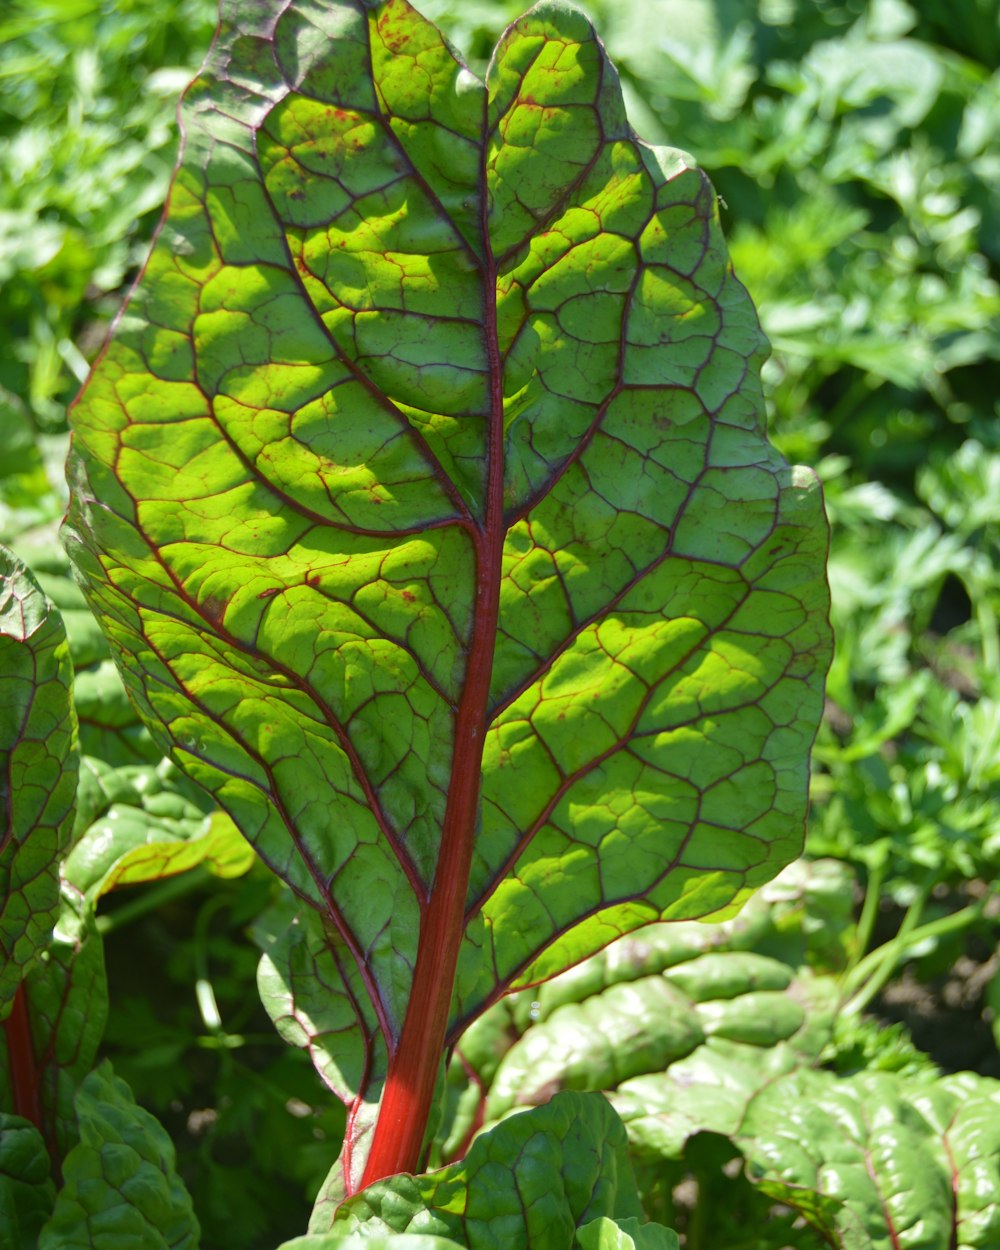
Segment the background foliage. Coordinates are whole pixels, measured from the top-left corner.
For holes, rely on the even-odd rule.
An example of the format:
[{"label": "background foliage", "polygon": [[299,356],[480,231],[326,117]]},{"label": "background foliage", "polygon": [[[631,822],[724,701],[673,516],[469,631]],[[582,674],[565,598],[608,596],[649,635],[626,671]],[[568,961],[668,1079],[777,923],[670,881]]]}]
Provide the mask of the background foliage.
[{"label": "background foliage", "polygon": [[[1000,343],[1000,8],[996,0],[908,3],[892,0],[595,0],[588,6],[622,74],[635,127],[646,138],[691,150],[717,185],[736,272],[750,288],[775,351],[764,372],[773,440],[790,459],[815,465],[824,481],[833,531],[830,570],[838,644],[817,751],[808,855],[842,860],[856,883],[856,928],[847,935],[841,1003],[828,1060],[840,1072],[927,1064],[1000,1076],[991,1012],[1000,1009],[995,957],[1000,821],[1000,442],[996,380]],[[176,152],[175,99],[202,59],[214,28],[215,0],[14,0],[0,18],[0,537],[30,564],[65,615],[75,665],[86,793],[93,819],[112,811],[175,831],[203,819],[203,800],[175,782],[160,790],[108,769],[153,769],[157,757],[128,707],[52,536],[63,507],[66,411],[149,244]],[[272,882],[258,866],[238,877],[205,870],[111,895],[102,906],[112,1000],[104,1052],[171,1133],[203,1227],[204,1247],[269,1247],[300,1230],[341,1133],[340,1110],[326,1103],[304,1055],[281,1045],[256,999],[251,928],[265,941]],[[703,1134],[659,1185],[690,1246],[738,1243],[739,1203],[724,1217],[709,1199],[726,1160]],[[426,0],[422,7],[480,67],[500,28],[523,6],[482,0]],[[702,1197],[677,1214],[673,1194],[691,1172]],[[910,1026],[875,1029],[863,1011]]]}]

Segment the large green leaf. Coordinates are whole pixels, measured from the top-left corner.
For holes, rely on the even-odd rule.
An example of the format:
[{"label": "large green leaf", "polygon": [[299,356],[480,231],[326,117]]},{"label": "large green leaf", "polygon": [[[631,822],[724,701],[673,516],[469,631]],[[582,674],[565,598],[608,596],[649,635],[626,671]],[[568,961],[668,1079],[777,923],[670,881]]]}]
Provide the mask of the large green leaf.
[{"label": "large green leaf", "polygon": [[16,990],[30,964],[48,941],[59,906],[59,860],[71,841],[79,761],[76,740],[77,727],[71,699],[72,668],[63,623],[32,576],[11,553],[0,546],[0,1019],[7,1016]]},{"label": "large green leaf", "polygon": [[[339,1091],[362,1126],[388,1080],[383,1140],[406,1139],[375,1171],[414,1165],[444,1043],[506,990],[536,983],[649,920],[703,916],[734,905],[796,855],[802,835],[809,753],[830,644],[823,573],[826,533],[815,479],[786,465],[766,443],[758,372],[765,345],[751,303],[729,268],[710,185],[682,152],[644,146],[627,125],[616,75],[586,18],[567,3],[541,3],[504,34],[483,85],[406,0],[227,0],[216,48],[185,103],[186,146],[158,241],[125,314],[75,408],[69,545],[133,698],[160,744],[223,808],[317,918],[325,938],[322,976],[353,1020],[364,1054]],[[349,1131],[344,1188],[359,1184],[366,1156]]]}]

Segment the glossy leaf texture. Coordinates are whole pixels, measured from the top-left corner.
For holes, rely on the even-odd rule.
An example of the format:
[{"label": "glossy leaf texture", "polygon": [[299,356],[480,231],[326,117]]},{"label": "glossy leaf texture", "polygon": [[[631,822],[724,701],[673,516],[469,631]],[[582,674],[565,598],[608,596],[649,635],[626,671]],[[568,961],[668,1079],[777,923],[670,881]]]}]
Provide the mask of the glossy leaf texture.
[{"label": "glossy leaf texture", "polygon": [[174,1169],[174,1147],[165,1131],[151,1115],[136,1104],[127,1085],[115,1076],[106,1062],[89,1074],[77,1093],[76,1103],[81,1139],[64,1161],[64,1184],[57,1197],[54,1210],[39,1239],[39,1250],[101,1250],[114,1245],[142,1246],[146,1250],[198,1250],[199,1228],[186,1190]]},{"label": "glossy leaf texture", "polygon": [[[565,1093],[554,1098],[548,1105],[515,1115],[478,1138],[463,1161],[422,1176],[396,1176],[370,1186],[338,1208],[332,1231],[361,1231],[370,1236],[394,1233],[427,1233],[446,1237],[471,1250],[488,1250],[505,1244],[532,1250],[573,1250],[579,1230],[599,1219],[638,1221],[642,1215],[626,1150],[626,1136],[619,1120],[601,1095]],[[328,1223],[321,1204],[314,1215],[314,1224]]]},{"label": "glossy leaf texture", "polygon": [[77,728],[71,698],[72,668],[63,623],[28,570],[7,549],[0,547],[0,820],[0,1018],[7,1017],[15,993],[28,968],[48,941],[59,907],[59,863],[71,840],[78,769]]},{"label": "glossy leaf texture", "polygon": [[[569,4],[542,3],[508,29],[481,84],[431,25],[402,0],[232,0],[207,67],[186,96],[184,153],[158,240],[124,316],[75,408],[68,543],[132,696],[159,743],[233,818],[261,856],[314,912],[325,941],[325,969],[361,1042],[360,1064],[341,1092],[361,1125],[386,1073],[391,1125],[410,1124],[413,1098],[428,1106],[443,1045],[500,994],[541,980],[650,920],[704,916],[739,902],[799,851],[809,758],[830,646],[824,573],[826,529],[816,480],[787,466],[766,442],[758,370],[765,346],[751,302],[729,267],[710,184],[682,152],[644,146],[627,125],[617,76],[587,19]],[[420,1146],[421,1127],[389,1172]]]},{"label": "glossy leaf texture", "polygon": [[581,1250],[678,1250],[678,1240],[676,1234],[660,1225],[642,1223],[634,1217],[623,1221],[614,1221],[606,1217],[601,1217],[578,1231],[577,1244]]},{"label": "glossy leaf texture", "polygon": [[753,1100],[737,1139],[747,1159],[749,1173],[767,1193],[798,1208],[842,1250],[930,1250],[947,1246],[962,1250],[986,1250],[1000,1240],[1000,1082],[968,1073],[915,1081],[897,1073],[864,1073],[842,1080],[827,1072],[802,1071],[773,1082]]}]

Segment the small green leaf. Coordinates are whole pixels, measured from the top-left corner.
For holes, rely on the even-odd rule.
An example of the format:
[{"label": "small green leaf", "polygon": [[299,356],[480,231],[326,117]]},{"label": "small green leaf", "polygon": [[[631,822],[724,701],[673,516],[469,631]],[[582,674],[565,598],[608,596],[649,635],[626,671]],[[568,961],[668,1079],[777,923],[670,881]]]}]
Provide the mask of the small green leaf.
[{"label": "small green leaf", "polygon": [[674,1232],[656,1224],[643,1224],[634,1217],[617,1221],[604,1216],[578,1230],[576,1245],[582,1250],[678,1250],[678,1238]]},{"label": "small green leaf", "polygon": [[58,1195],[55,1209],[39,1240],[39,1250],[102,1250],[119,1245],[154,1250],[197,1250],[199,1232],[189,1196],[174,1169],[175,1154],[172,1142],[155,1118],[136,1104],[127,1084],[115,1077],[107,1061],[85,1078],[76,1095],[80,1139],[63,1164],[64,1185]]},{"label": "small green leaf", "polygon": [[28,967],[47,943],[59,908],[59,860],[70,844],[78,773],[77,726],[71,699],[72,669],[64,625],[32,576],[10,552],[0,546],[0,1020],[8,1014],[13,996]]},{"label": "small green leaf", "polygon": [[[540,1108],[513,1115],[474,1141],[464,1161],[423,1176],[400,1175],[367,1187],[336,1210],[334,1227],[371,1232],[425,1232],[448,1237],[471,1250],[492,1250],[503,1245],[531,1250],[572,1250],[577,1229],[602,1216],[617,1219],[641,1216],[621,1123],[601,1094],[562,1093]],[[312,1232],[330,1227],[332,1213],[320,1203],[315,1210]]]},{"label": "small green leaf", "polygon": [[39,1232],[51,1212],[55,1197],[55,1187],[51,1177],[50,1159],[40,1132],[27,1120],[0,1112],[0,1226],[5,1250],[34,1250]]},{"label": "small green leaf", "polygon": [[196,804],[183,791],[190,786],[167,759],[156,765],[130,765],[114,769],[102,760],[83,757],[77,815],[78,840],[64,866],[64,876],[94,904],[104,894],[120,886],[155,880],[180,873],[202,864],[221,877],[239,876],[251,867],[255,856],[228,816],[219,811],[206,815],[204,802]]}]

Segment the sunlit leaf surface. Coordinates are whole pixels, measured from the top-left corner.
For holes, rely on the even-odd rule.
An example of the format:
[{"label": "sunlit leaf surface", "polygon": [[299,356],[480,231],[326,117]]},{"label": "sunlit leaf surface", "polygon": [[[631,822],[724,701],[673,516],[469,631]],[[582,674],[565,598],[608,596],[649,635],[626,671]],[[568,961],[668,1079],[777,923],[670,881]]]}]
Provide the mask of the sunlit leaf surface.
[{"label": "sunlit leaf surface", "polygon": [[[230,813],[260,855],[316,914],[323,941],[310,947],[361,1045],[340,1093],[356,1112],[406,1062],[429,1099],[440,1046],[413,1060],[419,1039],[451,1037],[500,993],[545,978],[648,920],[704,916],[742,899],[799,851],[808,765],[829,649],[824,520],[815,479],[786,465],[765,440],[758,373],[765,346],[751,302],[729,267],[711,186],[684,153],[642,145],[626,122],[617,76],[586,18],[566,3],[541,3],[504,34],[483,85],[405,0],[232,0],[208,66],[186,96],[186,145],[161,232],[137,290],[75,409],[69,544],[133,697],[160,745]],[[294,973],[276,960],[276,998],[280,1015]],[[349,1190],[364,1161],[345,1163]]]}]

